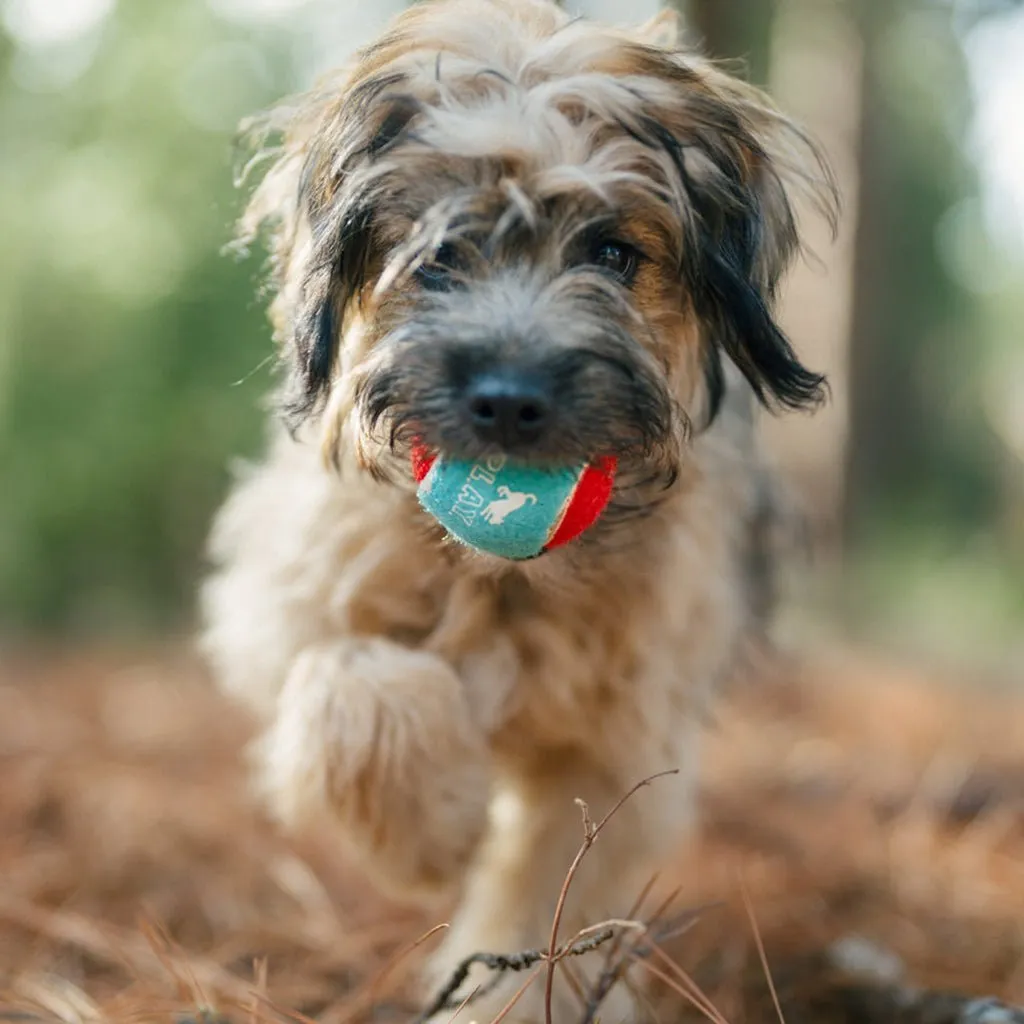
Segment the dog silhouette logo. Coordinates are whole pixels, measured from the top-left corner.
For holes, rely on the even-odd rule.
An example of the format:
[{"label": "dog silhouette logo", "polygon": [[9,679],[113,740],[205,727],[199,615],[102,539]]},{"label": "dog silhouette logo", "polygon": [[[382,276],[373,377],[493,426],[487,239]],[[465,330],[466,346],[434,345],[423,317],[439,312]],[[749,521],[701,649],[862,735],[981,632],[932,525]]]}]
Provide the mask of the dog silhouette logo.
[{"label": "dog silhouette logo", "polygon": [[492,526],[501,526],[509,515],[528,504],[537,504],[537,495],[527,492],[513,491],[506,486],[500,486],[496,489],[500,497],[491,501],[481,512],[482,518]]}]

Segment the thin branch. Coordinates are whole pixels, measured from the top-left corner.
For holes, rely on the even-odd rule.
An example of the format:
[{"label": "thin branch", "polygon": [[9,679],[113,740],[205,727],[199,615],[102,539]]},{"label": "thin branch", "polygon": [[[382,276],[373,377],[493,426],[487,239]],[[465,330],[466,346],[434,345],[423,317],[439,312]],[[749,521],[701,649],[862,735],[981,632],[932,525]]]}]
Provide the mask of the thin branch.
[{"label": "thin branch", "polygon": [[268,989],[269,971],[267,958],[263,957],[253,961],[253,989],[252,998],[247,1008],[248,1012],[248,1024],[259,1024],[260,997],[267,995]]},{"label": "thin branch", "polygon": [[738,879],[746,912],[750,921],[757,949],[773,1002],[780,1024],[786,1024],[785,1019],[769,965],[761,935],[757,924],[748,890],[741,875]]},{"label": "thin branch", "polygon": [[710,1018],[720,1024],[727,1024],[725,1017],[717,1008],[693,978],[660,947],[654,945],[650,947],[650,952],[664,963],[667,967],[683,985],[687,986],[695,1002],[703,1006]]},{"label": "thin branch", "polygon": [[505,1018],[529,987],[539,976],[539,968],[531,973],[505,1006],[494,1019],[490,1024],[499,1024]]},{"label": "thin branch", "polygon": [[448,928],[449,924],[441,921],[393,955],[366,986],[362,986],[356,999],[350,1002],[338,1024],[350,1021],[366,1010],[373,1006],[384,982],[414,951],[438,933]]},{"label": "thin branch", "polygon": [[[612,936],[602,934],[606,932],[616,932],[620,937],[622,933],[631,931],[646,932],[648,927],[644,922],[633,919],[622,919],[612,918],[581,929],[560,950],[574,947],[590,936],[599,936],[601,940],[599,945],[609,940]],[[563,958],[560,951],[555,957],[559,960]]]},{"label": "thin branch", "polygon": [[[653,952],[664,959],[682,974],[696,988],[695,983],[659,948],[659,944],[676,937],[691,928],[705,911],[717,904],[711,903],[683,912],[666,922],[652,935],[651,928],[675,899],[679,892],[677,888],[663,901],[650,923],[644,926],[641,938],[627,947],[621,956],[615,957],[621,949],[621,939],[628,933],[620,932],[586,1003],[585,1012],[579,1024],[593,1024],[602,1003],[616,983],[620,981],[628,968],[631,958],[646,958]],[[714,1009],[709,1000],[697,989],[700,996]],[[643,943],[643,938],[650,938],[650,944]]]},{"label": "thin branch", "polygon": [[553,919],[548,951],[548,959],[544,998],[545,1024],[552,1024],[552,1003],[554,974],[557,962],[555,958],[558,939],[558,932],[569,888],[582,861],[600,833],[610,820],[635,793],[660,778],[679,774],[679,769],[670,769],[647,777],[636,784],[614,804],[596,826],[591,821],[587,804],[583,800],[577,799],[577,805],[581,808],[584,830],[584,839],[573,861],[568,870],[559,895]]},{"label": "thin branch", "polygon": [[186,958],[180,957],[176,963],[170,956],[175,950],[175,944],[163,926],[156,920],[142,915],[138,922],[139,930],[168,975],[175,980],[182,995],[188,992],[195,1006],[209,1009],[213,1004],[208,994],[198,980]]},{"label": "thin branch", "polygon": [[102,962],[124,967],[139,976],[166,980],[167,976],[180,983],[182,973],[187,972],[205,992],[211,990],[216,995],[229,997],[243,1006],[252,996],[251,986],[212,961],[180,951],[176,946],[158,953],[147,938],[109,924],[98,925],[83,915],[71,911],[50,909],[32,903],[0,887],[0,918],[16,922],[23,927],[53,940],[84,950]]},{"label": "thin branch", "polygon": [[[474,953],[462,960],[431,1004],[416,1019],[416,1024],[423,1024],[442,1011],[454,1009],[463,1004],[453,998],[475,964],[482,964],[496,973],[517,972],[530,969],[549,959],[548,950],[532,949],[510,954]],[[588,934],[556,951],[556,962],[567,957],[584,955],[598,948],[615,936],[617,922],[612,922],[593,934]],[[494,986],[485,986],[474,991],[463,1003],[470,1003],[484,994]]]},{"label": "thin branch", "polygon": [[454,1022],[469,1003],[475,998],[479,991],[479,987],[467,994],[467,995],[458,1006],[455,1011],[449,1019],[448,1024],[454,1024]]},{"label": "thin branch", "polygon": [[682,980],[678,980],[669,973],[657,967],[641,956],[631,954],[633,959],[678,994],[682,996],[715,1024],[728,1024],[725,1019],[691,978],[657,947],[651,947],[652,951],[668,961],[671,967],[682,976]]},{"label": "thin branch", "polygon": [[[550,1024],[554,969],[563,959],[591,952],[612,939],[621,940],[622,934],[631,930],[646,935],[648,926],[631,918],[611,919],[583,928],[567,943],[558,945],[558,932],[569,888],[584,857],[600,833],[619,810],[640,789],[663,777],[679,774],[677,768],[650,775],[637,783],[616,802],[600,821],[594,824],[585,801],[576,799],[583,816],[584,839],[564,879],[554,913],[549,944],[547,950],[533,949],[511,954],[473,953],[462,960],[432,1002],[415,1020],[415,1024],[424,1024],[440,1012],[459,1008],[470,1003],[493,989],[503,972],[525,970],[544,962],[548,965],[545,992],[545,1023]],[[482,964],[496,974],[490,983],[475,990],[463,1001],[456,1001],[455,996],[475,964]],[[637,908],[649,892],[654,878],[645,886],[636,904]]]},{"label": "thin branch", "polygon": [[[588,1000],[584,1008],[584,1016],[579,1024],[593,1024],[597,1011],[611,989],[620,979],[628,964],[625,958],[619,956],[624,932],[618,935],[606,953],[602,969],[593,986]],[[628,912],[627,917],[633,919],[637,917],[643,905],[657,881],[659,875],[655,872],[643,887]]]}]

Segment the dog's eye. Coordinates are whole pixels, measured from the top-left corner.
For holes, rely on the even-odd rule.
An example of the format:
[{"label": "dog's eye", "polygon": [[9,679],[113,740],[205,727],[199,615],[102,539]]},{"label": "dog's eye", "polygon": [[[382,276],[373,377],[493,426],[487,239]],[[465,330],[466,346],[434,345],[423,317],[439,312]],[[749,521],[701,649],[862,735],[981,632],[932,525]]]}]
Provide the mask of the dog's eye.
[{"label": "dog's eye", "polygon": [[453,285],[453,273],[456,269],[457,258],[453,247],[447,244],[442,244],[435,253],[432,258],[422,264],[416,272],[417,280],[424,289],[430,291],[449,291]]},{"label": "dog's eye", "polygon": [[636,273],[638,261],[638,253],[636,249],[626,243],[615,241],[606,241],[601,243],[595,248],[592,259],[594,265],[608,272],[627,285],[632,283]]}]

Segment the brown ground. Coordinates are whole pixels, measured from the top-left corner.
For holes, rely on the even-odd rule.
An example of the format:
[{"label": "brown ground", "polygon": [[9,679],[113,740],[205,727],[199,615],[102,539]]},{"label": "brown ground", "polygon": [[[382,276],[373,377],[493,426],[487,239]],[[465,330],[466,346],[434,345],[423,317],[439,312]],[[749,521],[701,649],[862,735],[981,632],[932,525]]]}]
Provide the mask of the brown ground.
[{"label": "brown ground", "polygon": [[[0,1020],[166,1020],[205,1009],[243,1022],[306,1014],[323,1023],[411,1020],[400,999],[419,953],[399,953],[435,921],[385,905],[341,859],[327,829],[291,843],[274,834],[247,800],[239,756],[247,725],[208,691],[192,665],[174,656],[131,657],[7,658],[0,671]],[[729,1022],[775,1020],[742,894],[745,886],[788,1021],[895,1019],[837,973],[825,954],[837,940],[867,940],[902,958],[911,984],[1024,1003],[1024,697],[939,687],[933,680],[858,656],[840,655],[784,670],[722,708],[711,744],[703,830],[675,867],[679,910],[721,900],[667,948],[675,962],[697,979]],[[660,1019],[681,1019],[664,1006]]]}]

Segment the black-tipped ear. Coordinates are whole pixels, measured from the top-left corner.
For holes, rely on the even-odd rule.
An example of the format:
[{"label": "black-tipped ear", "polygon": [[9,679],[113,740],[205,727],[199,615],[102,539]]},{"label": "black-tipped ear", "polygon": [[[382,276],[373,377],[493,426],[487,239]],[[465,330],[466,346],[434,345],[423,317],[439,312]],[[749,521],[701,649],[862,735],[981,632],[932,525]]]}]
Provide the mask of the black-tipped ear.
[{"label": "black-tipped ear", "polygon": [[290,421],[297,424],[317,407],[328,388],[338,347],[339,324],[333,295],[329,292],[314,301],[307,301],[305,309],[298,317],[294,326],[294,361],[285,411]]},{"label": "black-tipped ear", "polygon": [[303,282],[302,299],[294,327],[294,345],[298,386],[294,389],[290,409],[293,416],[301,416],[314,409],[329,387],[334,369],[345,310],[354,301],[358,301],[368,279],[372,248],[372,230],[373,196],[350,197],[334,206],[334,215],[325,218],[317,230],[318,241],[314,245],[308,271]]},{"label": "black-tipped ear", "polygon": [[678,212],[685,236],[680,269],[695,312],[706,328],[705,372],[712,419],[725,391],[720,353],[725,352],[743,373],[761,403],[768,407],[803,408],[820,403],[828,394],[824,377],[804,367],[772,315],[777,284],[799,248],[795,218],[786,185],[791,184],[809,196],[834,227],[838,201],[831,172],[818,148],[794,125],[776,112],[760,92],[709,66],[690,60],[668,61],[648,53],[655,75],[677,87],[679,105],[660,108],[659,115],[642,119],[636,137],[667,152],[679,177],[684,206]]},{"label": "black-tipped ear", "polygon": [[400,80],[396,75],[363,83],[349,98],[335,134],[327,126],[320,131],[324,144],[309,154],[300,181],[300,197],[314,239],[303,280],[301,298],[294,324],[294,342],[296,379],[289,407],[292,417],[298,419],[315,409],[330,386],[346,309],[363,294],[371,271],[374,214],[384,201],[382,179],[367,172],[371,165],[401,139],[420,107],[416,101],[402,95],[386,96],[381,93]]},{"label": "black-tipped ear", "polygon": [[329,300],[322,303],[316,314],[308,355],[306,359],[306,383],[307,391],[316,393],[328,383],[332,369],[337,341],[338,325],[333,303]]},{"label": "black-tipped ear", "polygon": [[[759,202],[751,195],[748,209],[725,218],[716,232],[706,216],[701,218],[701,272],[694,296],[698,311],[710,327],[709,346],[720,345],[736,364],[763,405],[797,409],[819,405],[827,394],[825,378],[803,367],[789,341],[774,319],[771,304],[780,267],[773,266],[773,257],[760,250],[762,246],[774,244],[767,239]],[[713,352],[708,352],[706,364],[712,413],[716,411],[722,388],[720,363]]]}]

